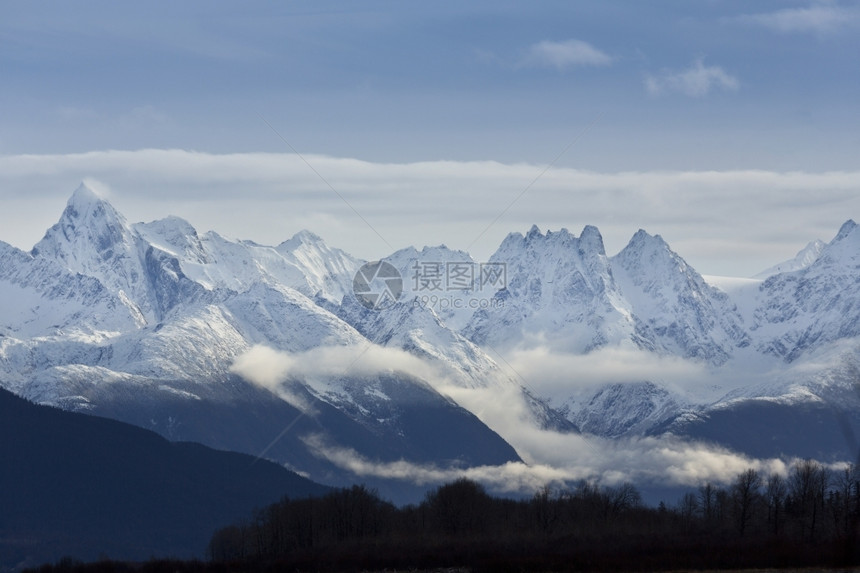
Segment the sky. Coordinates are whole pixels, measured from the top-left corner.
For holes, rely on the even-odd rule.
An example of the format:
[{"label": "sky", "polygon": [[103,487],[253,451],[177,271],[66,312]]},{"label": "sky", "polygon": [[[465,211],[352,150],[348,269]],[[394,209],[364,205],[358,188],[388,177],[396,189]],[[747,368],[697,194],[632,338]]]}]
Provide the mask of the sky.
[{"label": "sky", "polygon": [[73,3],[3,0],[0,14],[0,239],[28,250],[59,217],[66,200],[82,180],[104,195],[133,222],[178,214],[203,231],[274,245],[307,228],[355,256],[374,260],[402,247],[445,244],[486,260],[508,232],[566,228],[578,235],[588,223],[601,229],[609,255],[618,252],[639,228],[661,236],[702,274],[748,276],[794,255],[811,239],[831,240],[844,220],[860,217],[860,2],[767,0],[515,2],[221,2]]}]

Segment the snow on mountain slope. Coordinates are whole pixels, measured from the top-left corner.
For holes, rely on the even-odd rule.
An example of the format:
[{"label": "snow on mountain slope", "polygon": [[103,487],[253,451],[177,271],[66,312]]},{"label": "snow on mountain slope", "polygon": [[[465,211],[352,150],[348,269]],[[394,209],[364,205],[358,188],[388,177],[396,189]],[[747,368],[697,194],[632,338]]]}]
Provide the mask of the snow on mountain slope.
[{"label": "snow on mountain slope", "polygon": [[708,285],[703,278],[672,250],[659,235],[653,236],[640,229],[620,253],[611,258],[611,267],[615,278],[637,321],[637,332],[642,339],[650,341],[653,347],[676,356],[702,360],[718,365],[728,360],[735,348],[748,346],[750,342],[741,317],[727,295]]},{"label": "snow on mountain slope", "polygon": [[[301,360],[302,353],[324,348],[350,350],[373,345],[352,326],[330,311],[348,297],[359,261],[305,231],[276,247],[226,239],[213,232],[200,236],[190,223],[175,217],[131,226],[109,203],[82,185],[71,197],[61,217],[29,254],[0,243],[0,293],[7,297],[0,305],[0,384],[31,399],[71,409],[83,409],[148,426],[176,437],[201,439],[218,448],[238,444],[257,455],[291,421],[278,418],[278,412],[305,417],[300,430],[335,446],[350,448],[371,459],[441,462],[419,456],[436,453],[459,463],[503,463],[520,459],[507,443],[474,416],[411,372],[392,371],[360,375],[346,367],[325,377],[291,378],[257,387],[233,373],[236,361],[258,347]],[[275,448],[282,461],[317,471],[322,467],[347,482],[342,472],[318,460],[312,443],[299,436],[289,438],[290,448]],[[216,411],[229,416],[242,440],[217,426]],[[462,434],[457,442],[432,445],[432,437],[456,430]],[[431,361],[442,359],[432,344],[425,349]],[[286,396],[303,396],[298,411]],[[247,419],[261,412],[269,412],[263,419]],[[288,393],[281,392],[281,383],[292,385]],[[255,434],[247,436],[244,426],[254,427]]]},{"label": "snow on mountain slope", "polygon": [[816,261],[827,244],[820,240],[814,240],[806,245],[793,259],[775,265],[753,276],[753,278],[763,280],[777,274],[788,272],[792,272],[806,268]]},{"label": "snow on mountain slope", "polygon": [[51,261],[72,272],[94,278],[109,292],[129,305],[149,324],[161,322],[177,306],[210,299],[202,286],[185,276],[176,257],[146,241],[108,202],[82,184],[71,197],[58,223],[49,229],[42,240],[34,247],[31,254],[34,258]]},{"label": "snow on mountain slope", "polygon": [[760,351],[781,357],[790,362],[797,359],[806,352],[819,346],[842,339],[860,336],[860,235],[856,223],[850,220],[843,225],[834,239],[824,247],[816,260],[809,266],[800,270],[773,275],[760,286],[759,302],[752,331]]},{"label": "snow on mountain slope", "polygon": [[731,277],[708,275],[703,275],[703,279],[710,285],[726,294],[734,305],[747,327],[753,324],[753,319],[758,303],[758,294],[763,280],[740,277]]},{"label": "snow on mountain slope", "polygon": [[241,292],[260,282],[291,287],[310,297],[320,296],[335,303],[339,302],[350,290],[353,276],[360,265],[359,261],[340,250],[329,247],[321,238],[307,231],[302,231],[276,247],[260,245],[251,241],[238,241],[225,238],[211,231],[200,237],[190,224],[178,217],[169,217],[152,223],[137,223],[133,228],[150,244],[176,257],[184,274],[209,290],[228,289]]},{"label": "snow on mountain slope", "polygon": [[[568,431],[576,430],[572,424],[519,384],[496,363],[486,352],[463,336],[449,328],[431,307],[404,296],[403,303],[378,311],[367,309],[350,296],[334,311],[370,341],[381,346],[406,351],[436,369],[436,374],[428,377],[428,382],[442,393],[455,393],[459,404],[476,413],[482,408],[479,399],[510,400],[522,406],[530,424],[537,427]],[[409,265],[408,250],[389,260]],[[438,260],[440,253],[430,253],[431,259]]]},{"label": "snow on mountain slope", "polygon": [[669,391],[650,382],[611,383],[600,389],[584,403],[579,404],[572,402],[567,404],[571,419],[585,432],[611,438],[641,434],[653,427],[675,417],[683,407]]},{"label": "snow on mountain slope", "polygon": [[[485,460],[477,450],[488,444],[494,460],[515,459],[516,455],[488,425],[504,436],[512,426],[569,431],[576,428],[609,437],[634,436],[668,430],[704,436],[734,435],[731,422],[736,412],[752,425],[757,407],[808,408],[803,424],[818,419],[819,408],[853,403],[860,353],[860,232],[850,220],[826,246],[812,245],[766,280],[704,279],[659,237],[640,231],[618,255],[607,257],[599,230],[588,225],[577,238],[566,230],[509,234],[489,261],[477,263],[469,254],[442,246],[402,249],[384,259],[401,271],[404,289],[398,304],[382,310],[366,309],[352,293],[352,281],[361,262],[305,230],[275,247],[199,233],[187,221],[174,217],[131,225],[105,201],[83,186],[74,193],[60,219],[29,254],[0,242],[0,384],[24,396],[74,409],[88,409],[173,431],[184,423],[194,437],[217,435],[222,442],[260,450],[289,422],[280,416],[302,416],[302,432],[328,432],[327,439],[371,457],[383,451],[388,460],[444,450],[446,459]],[[257,387],[237,377],[236,361],[268,352],[290,365],[282,380]],[[257,434],[234,441],[212,416],[218,411],[240,425],[259,412],[269,412],[255,425]],[[296,436],[279,454],[285,460],[319,469],[317,455]],[[433,438],[457,427],[463,443],[433,446]],[[529,372],[511,358],[532,357]]]},{"label": "snow on mountain slope", "polygon": [[178,217],[168,216],[166,218],[148,223],[140,223],[133,225],[133,229],[139,234],[150,244],[176,257],[183,263],[195,263],[203,265],[212,262],[195,228],[188,222]]},{"label": "snow on mountain slope", "polygon": [[191,279],[209,290],[226,289],[240,292],[249,288],[257,282],[292,285],[301,284],[303,277],[297,269],[286,261],[273,248],[246,241],[235,241],[227,239],[214,232],[208,232],[200,238],[192,226],[182,219],[172,217],[149,223],[138,223],[134,227],[146,241],[177,258],[182,272]]},{"label": "snow on mountain slope", "polygon": [[156,321],[161,314],[150,290],[138,240],[123,216],[108,203],[85,185],[81,184],[71,197],[58,223],[49,229],[32,251],[32,256],[54,261],[70,271],[95,278],[111,292],[120,297],[126,297],[135,304],[147,321]]},{"label": "snow on mountain slope", "polygon": [[[607,260],[596,229],[587,228],[579,240],[565,231],[543,235],[535,227],[525,236],[511,234],[491,260],[506,261],[509,286],[495,295],[504,302],[502,309],[478,310],[463,332],[478,344],[507,351],[512,348],[544,345],[556,352],[590,355],[598,348],[636,348],[643,352],[687,359],[702,367],[683,385],[659,383],[659,372],[653,382],[634,377],[623,383],[607,382],[590,393],[579,388],[573,372],[567,398],[557,383],[548,399],[585,431],[614,436],[643,433],[687,412],[702,414],[749,400],[816,401],[824,390],[813,380],[830,378],[825,373],[833,358],[809,359],[791,376],[768,356],[778,355],[791,361],[804,352],[821,348],[826,353],[830,344],[857,336],[859,284],[855,278],[860,251],[854,224],[850,221],[809,266],[794,272],[778,274],[766,281],[716,281],[721,288],[710,285],[660,238],[640,231],[620,253]],[[556,291],[558,278],[577,287]],[[608,322],[615,336],[601,335]],[[583,239],[590,239],[591,249],[583,248]],[[569,336],[578,329],[586,336]]]},{"label": "snow on mountain slope", "polygon": [[506,287],[496,292],[493,305],[477,310],[462,333],[479,345],[488,345],[501,350],[521,345],[532,346],[547,346],[568,352],[583,353],[605,345],[631,342],[636,345],[647,344],[637,333],[629,304],[623,297],[615,281],[600,233],[596,228],[587,225],[578,239],[565,229],[555,233],[548,231],[545,235],[535,226],[524,236],[518,233],[509,234],[489,262],[504,265],[506,272]]},{"label": "snow on mountain slope", "polygon": [[684,409],[676,416],[646,431],[650,434],[659,434],[667,431],[675,435],[718,443],[751,456],[774,456],[813,458],[825,461],[856,461],[860,444],[860,337],[836,341],[810,350],[789,365],[773,357],[773,368],[767,369],[756,363],[756,373],[743,372],[738,364],[723,376],[738,374],[747,380],[713,403]]},{"label": "snow on mountain slope", "polygon": [[477,262],[467,253],[442,246],[426,247],[419,251],[413,247],[400,250],[383,259],[398,268],[403,281],[402,305],[373,315],[345,305],[356,318],[354,322],[364,333],[376,333],[368,336],[445,365],[446,375],[445,383],[454,385],[462,405],[475,411],[487,408],[485,404],[475,406],[488,395],[469,395],[468,390],[488,390],[494,394],[494,400],[521,401],[524,414],[534,426],[566,432],[576,430],[575,425],[547,405],[545,400],[523,385],[509,369],[503,367],[491,355],[492,349],[481,348],[460,333],[478,309],[489,306],[499,285],[492,283],[499,277],[490,273],[501,267]]},{"label": "snow on mountain slope", "polygon": [[0,335],[28,337],[54,335],[76,336],[130,330],[146,322],[138,307],[121,293],[112,293],[96,279],[70,272],[52,261],[34,257],[8,244],[0,242]]},{"label": "snow on mountain slope", "polygon": [[468,323],[477,308],[486,303],[496,290],[490,286],[485,288],[481,281],[481,264],[473,260],[468,253],[450,249],[444,245],[433,247],[424,246],[421,251],[411,247],[399,250],[383,259],[398,269],[403,281],[403,291],[400,299],[406,304],[418,305],[432,310],[447,327],[458,332]]},{"label": "snow on mountain slope", "polygon": [[277,246],[276,250],[288,261],[292,262],[301,273],[305,282],[296,289],[311,297],[319,297],[336,303],[341,301],[345,296],[352,294],[352,283],[354,275],[363,262],[351,256],[339,249],[330,247],[318,236],[308,231],[301,231],[288,240]]},{"label": "snow on mountain slope", "polygon": [[[750,344],[742,319],[727,296],[709,285],[661,240],[640,230],[620,254],[607,258],[601,236],[595,227],[586,227],[578,239],[565,230],[543,234],[534,226],[526,236],[510,234],[490,260],[506,265],[508,287],[495,294],[498,304],[475,312],[463,333],[480,345],[506,352],[532,347],[547,349],[561,365],[566,364],[565,355],[593,355],[592,362],[601,360],[600,348],[622,350],[624,358],[651,363],[650,355],[678,357],[714,366],[727,362],[736,349]],[[581,386],[592,387],[603,375],[598,372],[613,369],[611,364],[579,373],[572,371],[567,392],[560,383],[545,385],[539,378],[534,382],[539,396],[566,414],[567,419],[584,430],[612,437],[644,430],[678,414],[687,403],[688,396],[673,395],[664,385],[643,381],[641,372],[623,383],[610,383],[588,392]]]}]

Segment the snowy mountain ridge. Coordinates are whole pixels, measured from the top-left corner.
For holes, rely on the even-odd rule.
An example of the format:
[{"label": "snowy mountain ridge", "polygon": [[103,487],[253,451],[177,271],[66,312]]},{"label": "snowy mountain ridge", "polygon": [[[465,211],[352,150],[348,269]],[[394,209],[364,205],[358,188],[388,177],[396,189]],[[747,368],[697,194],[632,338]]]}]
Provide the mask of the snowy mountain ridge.
[{"label": "snowy mountain ridge", "polygon": [[[852,391],[853,364],[860,361],[860,229],[848,220],[830,243],[812,242],[795,258],[731,288],[709,283],[659,236],[640,230],[619,253],[609,256],[597,227],[586,226],[578,237],[566,230],[509,234],[486,263],[477,262],[467,253],[442,247],[405,248],[385,258],[402,276],[399,302],[390,308],[369,309],[353,293],[353,279],[363,262],[305,230],[274,247],[225,238],[212,231],[200,235],[188,221],[170,216],[154,222],[131,224],[105,200],[83,185],[74,192],[60,218],[29,254],[0,242],[0,384],[32,400],[146,422],[171,437],[196,437],[212,430],[194,408],[281,408],[265,400],[281,400],[312,422],[328,416],[329,441],[391,459],[426,456],[438,446],[429,438],[464,424],[475,438],[447,448],[443,458],[486,462],[482,450],[503,461],[517,456],[501,439],[510,429],[484,413],[488,396],[510,405],[532,428],[562,432],[583,431],[613,438],[664,431],[681,432],[731,411],[766,402],[786,406],[846,403]],[[318,453],[283,452],[278,460],[316,472]],[[516,361],[531,354],[560,364],[546,381],[538,364]],[[257,455],[273,436],[262,434],[243,445]],[[623,375],[609,376],[616,359],[631,362]],[[248,355],[260,359],[247,370],[235,367]],[[415,405],[439,413],[437,419],[419,415]],[[341,364],[342,372],[320,367],[319,360]],[[222,436],[209,445],[227,447],[232,438]],[[392,443],[382,454],[375,439]],[[164,414],[166,404],[183,414]]]}]

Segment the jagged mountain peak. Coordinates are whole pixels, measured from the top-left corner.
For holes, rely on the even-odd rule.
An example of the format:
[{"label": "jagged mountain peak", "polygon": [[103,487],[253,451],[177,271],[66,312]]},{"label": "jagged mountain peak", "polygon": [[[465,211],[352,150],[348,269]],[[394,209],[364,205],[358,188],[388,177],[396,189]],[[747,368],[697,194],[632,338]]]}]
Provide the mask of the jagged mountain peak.
[{"label": "jagged mountain peak", "polygon": [[196,238],[196,231],[179,218],[169,218],[153,224],[133,226],[109,202],[85,185],[81,185],[72,195],[57,224],[51,227],[32,251],[34,257],[50,260],[69,271],[97,279],[108,291],[117,296],[145,322],[160,321],[171,305],[181,302],[171,298],[178,293],[178,283],[185,280],[174,257],[184,251],[172,243],[181,242],[177,235],[188,231],[192,243]]},{"label": "jagged mountain peak", "polygon": [[605,248],[602,236],[597,227],[590,225],[585,225],[579,239],[582,248],[583,248],[601,255],[605,255]]},{"label": "jagged mountain peak", "polygon": [[333,255],[339,257],[348,256],[341,250],[331,246],[320,236],[308,230],[301,230],[292,237],[278,245],[275,250],[285,256],[302,257],[306,257],[311,256],[316,258]]},{"label": "jagged mountain peak", "polygon": [[462,331],[475,342],[506,348],[527,340],[550,340],[552,345],[565,351],[584,352],[633,336],[633,321],[618,291],[605,251],[601,234],[596,227],[586,225],[579,238],[564,229],[543,235],[537,232],[527,234],[511,233],[490,259],[490,263],[504,266],[506,276],[504,288],[497,292],[494,304],[477,310]]},{"label": "jagged mountain peak", "polygon": [[842,225],[833,242],[839,241],[843,239],[853,233],[858,226],[851,218]]},{"label": "jagged mountain peak", "polygon": [[631,238],[627,246],[639,244],[650,244],[664,246],[668,248],[668,243],[664,240],[662,236],[658,234],[652,235],[645,230],[640,228]]},{"label": "jagged mountain peak", "polygon": [[40,255],[56,259],[75,272],[83,272],[87,264],[86,258],[95,257],[99,262],[103,262],[113,256],[118,245],[128,245],[131,241],[131,230],[125,218],[106,200],[82,183],[71,196],[58,222],[48,230],[41,241],[34,246],[32,252],[34,256]]},{"label": "jagged mountain peak", "polygon": [[733,348],[745,346],[749,343],[742,319],[725,294],[712,287],[672,249],[660,235],[652,235],[640,229],[620,253],[611,258],[613,273],[625,300],[629,301],[633,313],[637,319],[637,333],[644,347],[658,349],[687,358],[701,359],[714,364],[725,362],[733,352]]},{"label": "jagged mountain peak", "polygon": [[99,218],[112,219],[118,222],[125,224],[125,218],[112,206],[110,202],[84,183],[83,181],[70,197],[62,216],[62,220],[84,220],[90,218]]},{"label": "jagged mountain peak", "polygon": [[611,258],[620,262],[623,266],[628,267],[636,266],[643,270],[643,266],[654,268],[658,263],[662,266],[681,267],[683,271],[688,268],[686,262],[672,250],[668,243],[659,235],[652,235],[642,229],[636,232],[622,251]]},{"label": "jagged mountain peak", "polygon": [[109,200],[101,193],[95,190],[84,181],[82,181],[72,194],[67,203],[79,206],[84,206],[92,204],[109,203]]},{"label": "jagged mountain peak", "polygon": [[848,220],[841,227],[839,231],[832,241],[823,247],[819,256],[808,268],[811,273],[816,274],[835,265],[839,267],[853,268],[860,265],[860,233],[858,225],[852,220]]},{"label": "jagged mountain peak", "polygon": [[86,203],[100,201],[104,199],[83,181],[82,181],[73,193],[69,201],[81,204]]},{"label": "jagged mountain peak", "polygon": [[630,243],[639,242],[648,239],[652,237],[648,232],[641,228],[640,227],[630,240]]},{"label": "jagged mountain peak", "polygon": [[533,225],[525,235],[519,232],[513,232],[508,234],[499,247],[498,252],[505,252],[514,249],[528,249],[543,245],[566,248],[575,245],[582,251],[599,255],[606,255],[602,236],[597,227],[590,225],[584,227],[581,234],[578,238],[566,228],[562,228],[557,231],[548,230],[544,234],[537,225]]},{"label": "jagged mountain peak", "polygon": [[324,239],[318,235],[306,229],[296,233],[290,238],[278,245],[277,250],[294,250],[302,245],[316,245],[325,244]]},{"label": "jagged mountain peak", "polygon": [[321,237],[307,230],[303,230],[297,233],[291,238],[277,246],[274,250],[287,262],[295,267],[304,278],[302,280],[303,286],[297,288],[304,293],[313,296],[320,296],[332,302],[338,302],[351,290],[353,277],[361,262],[342,250],[332,247]]}]

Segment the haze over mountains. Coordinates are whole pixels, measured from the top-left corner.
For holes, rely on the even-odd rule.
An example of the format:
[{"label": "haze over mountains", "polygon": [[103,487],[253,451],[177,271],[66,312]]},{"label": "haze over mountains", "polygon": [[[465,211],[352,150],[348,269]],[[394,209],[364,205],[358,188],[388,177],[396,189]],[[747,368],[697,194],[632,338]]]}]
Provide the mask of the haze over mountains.
[{"label": "haze over mountains", "polygon": [[860,229],[850,220],[829,243],[813,243],[796,258],[746,281],[705,279],[659,236],[640,230],[620,253],[607,255],[599,230],[511,233],[487,262],[443,246],[399,251],[384,259],[400,271],[403,291],[397,304],[380,310],[365,307],[353,294],[353,278],[363,263],[306,230],[274,247],[199,232],[176,217],[131,225],[110,204],[83,185],[75,191],[58,221],[29,253],[0,242],[0,385],[29,400],[132,422],[173,438],[269,457],[322,483],[372,482],[394,497],[463,473],[506,491],[525,491],[547,481],[594,477],[683,483],[729,476],[743,463],[777,464],[794,456],[812,456],[824,461],[855,460],[860,396],[856,390],[860,321]]}]

